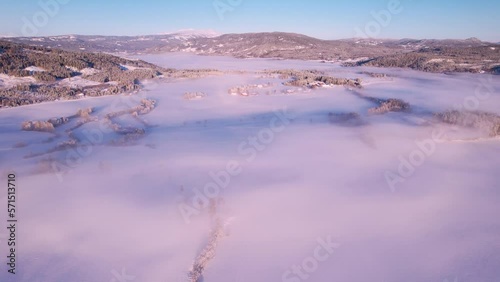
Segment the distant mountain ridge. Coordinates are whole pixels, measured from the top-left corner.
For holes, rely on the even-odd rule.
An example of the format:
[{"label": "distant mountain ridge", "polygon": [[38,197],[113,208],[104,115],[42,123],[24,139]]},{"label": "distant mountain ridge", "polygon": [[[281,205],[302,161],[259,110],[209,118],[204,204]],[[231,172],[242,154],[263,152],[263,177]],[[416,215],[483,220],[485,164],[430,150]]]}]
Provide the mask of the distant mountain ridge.
[{"label": "distant mountain ridge", "polygon": [[[423,71],[442,72],[487,72],[496,73],[500,65],[500,44],[484,42],[476,38],[471,38],[462,40],[448,39],[443,40],[429,39],[374,39],[358,38],[335,40],[323,40],[296,33],[274,32],[217,35],[214,31],[206,31],[186,30],[167,34],[138,36],[91,36],[73,35],[63,36],[6,38],[5,40],[44,47],[61,49],[69,51],[79,51],[134,54],[175,52],[188,52],[204,55],[216,55],[231,56],[241,58],[270,58],[308,60],[321,60],[327,62],[341,62],[351,66],[367,64],[375,66],[407,67]],[[393,58],[390,62],[381,58]]]},{"label": "distant mountain ridge", "polygon": [[460,39],[393,39],[351,38],[350,39],[328,40],[319,39],[305,35],[295,33],[275,32],[232,34],[220,34],[211,30],[194,30],[188,29],[168,33],[153,35],[129,36],[74,35],[51,36],[41,37],[6,37],[4,40],[46,47],[65,49],[69,51],[81,50],[101,52],[125,52],[129,53],[163,51],[179,50],[184,51],[191,46],[196,46],[201,54],[211,48],[219,52],[215,47],[222,43],[235,43],[230,41],[237,39],[244,45],[249,45],[257,43],[272,43],[289,47],[293,45],[308,45],[328,47],[337,47],[334,45],[350,44],[351,46],[360,45],[407,49],[417,49],[425,47],[472,47],[485,46],[498,43],[491,43],[482,41],[476,38]]}]

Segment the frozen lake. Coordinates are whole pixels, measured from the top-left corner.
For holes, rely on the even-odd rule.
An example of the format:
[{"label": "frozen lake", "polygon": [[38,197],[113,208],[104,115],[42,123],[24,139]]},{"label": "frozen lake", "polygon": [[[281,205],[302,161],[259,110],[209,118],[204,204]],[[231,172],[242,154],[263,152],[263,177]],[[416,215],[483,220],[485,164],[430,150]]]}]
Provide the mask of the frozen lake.
[{"label": "frozen lake", "polygon": [[[398,69],[346,68],[330,63],[197,56],[186,54],[142,55],[143,60],[172,68],[208,68],[244,72],[189,80],[148,82],[138,96],[116,96],[47,103],[0,111],[0,170],[4,178],[8,172],[16,172],[18,180],[19,226],[19,266],[23,273],[14,280],[4,272],[0,273],[0,281],[125,281],[166,282],[187,281],[192,265],[202,268],[204,282],[344,281],[431,282],[497,282],[500,275],[500,187],[498,173],[500,165],[500,141],[480,130],[450,126],[435,121],[434,114],[453,109],[480,110],[500,115],[500,81],[498,76],[471,74],[433,74]],[[338,78],[363,78],[365,88],[354,90],[339,86],[285,93],[296,88],[283,86],[281,78],[262,76],[263,69],[319,70]],[[77,120],[56,129],[56,134],[20,131],[23,121],[69,116],[86,107],[94,107],[97,120],[72,129]],[[142,99],[156,100],[156,108],[150,113],[137,117],[125,114],[113,121],[125,128],[141,128],[146,132],[141,138],[124,140],[103,121],[106,115],[139,105]],[[378,115],[368,113],[375,105],[366,97],[404,100],[411,105],[413,111]],[[85,141],[81,147],[51,151],[72,134]],[[230,95],[227,90],[244,85],[258,85],[255,96]],[[7,253],[6,229],[0,232],[0,253]],[[355,123],[344,122],[349,113],[357,113]],[[386,77],[376,78],[360,72],[386,73]],[[198,97],[186,99],[185,93],[204,93]],[[0,202],[7,203],[5,189]],[[0,213],[0,220],[6,222],[6,213]]]}]

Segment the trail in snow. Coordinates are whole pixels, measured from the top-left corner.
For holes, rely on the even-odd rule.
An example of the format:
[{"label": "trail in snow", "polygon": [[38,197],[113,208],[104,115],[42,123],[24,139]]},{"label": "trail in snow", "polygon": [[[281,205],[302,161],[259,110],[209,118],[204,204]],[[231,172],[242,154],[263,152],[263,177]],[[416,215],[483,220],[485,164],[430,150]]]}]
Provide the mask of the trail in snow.
[{"label": "trail in snow", "polygon": [[229,218],[225,219],[218,211],[220,206],[223,202],[222,198],[217,200],[211,199],[210,203],[210,207],[209,211],[212,224],[207,243],[195,260],[188,275],[189,282],[200,282],[203,277],[203,273],[211,261],[215,258],[217,246],[219,245],[221,240],[226,236],[226,228],[234,218]]}]

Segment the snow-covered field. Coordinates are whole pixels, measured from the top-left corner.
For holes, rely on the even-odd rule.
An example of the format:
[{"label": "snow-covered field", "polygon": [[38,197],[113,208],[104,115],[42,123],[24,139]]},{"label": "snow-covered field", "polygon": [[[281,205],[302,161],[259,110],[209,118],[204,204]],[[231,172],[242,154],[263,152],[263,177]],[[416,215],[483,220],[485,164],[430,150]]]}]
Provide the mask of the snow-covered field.
[{"label": "snow-covered field", "polygon": [[15,77],[4,74],[0,74],[0,89],[5,88],[10,88],[20,84],[27,84],[36,82],[36,80],[32,77]]},{"label": "snow-covered field", "polygon": [[[144,56],[145,60],[167,67],[180,68],[214,68],[226,70],[246,70],[250,72],[174,82],[150,82],[140,94],[129,96],[114,96],[48,103],[0,111],[0,169],[5,187],[7,174],[14,171],[17,175],[18,235],[17,280],[6,271],[7,229],[0,229],[2,263],[0,281],[109,281],[165,282],[188,281],[188,276],[203,273],[203,282],[297,282],[301,281],[390,282],[497,282],[500,277],[500,184],[498,175],[500,164],[500,140],[488,138],[485,132],[436,123],[431,114],[455,108],[475,109],[500,114],[500,80],[495,76],[467,74],[446,75],[387,69],[351,69],[328,63],[211,57],[172,54]],[[364,78],[365,88],[353,91],[342,87],[324,88],[285,95],[280,92],[243,97],[228,95],[228,89],[241,85],[272,83],[276,89],[285,89],[278,78],[264,77],[254,71],[287,68],[321,70],[338,77]],[[66,132],[81,120],[75,117],[52,133],[20,131],[23,121],[73,116],[79,109],[93,107],[95,120]],[[112,121],[124,128],[144,129],[144,137],[127,139],[112,130],[104,121],[105,115],[138,106],[145,98],[157,101],[154,111],[137,117],[122,115]],[[400,98],[411,104],[412,113],[367,114],[373,104],[359,95],[380,98]],[[359,113],[359,124],[344,123],[331,118],[344,113]],[[0,222],[6,222],[6,191],[4,187],[0,196]],[[75,135],[81,142],[79,147],[56,146]],[[372,78],[361,71],[388,73],[390,78]],[[186,92],[206,94],[198,99],[183,99]]]}]

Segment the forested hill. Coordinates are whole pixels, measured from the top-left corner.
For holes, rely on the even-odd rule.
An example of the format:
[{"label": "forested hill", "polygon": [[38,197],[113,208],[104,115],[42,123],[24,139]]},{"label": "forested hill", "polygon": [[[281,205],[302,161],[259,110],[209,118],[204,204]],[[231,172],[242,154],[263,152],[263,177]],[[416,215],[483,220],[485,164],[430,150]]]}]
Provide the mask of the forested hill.
[{"label": "forested hill", "polygon": [[75,99],[91,96],[103,96],[136,91],[141,89],[141,81],[148,79],[169,78],[198,77],[218,73],[214,70],[183,70],[167,69],[139,60],[131,60],[103,53],[94,53],[78,51],[66,51],[45,47],[0,41],[0,107],[12,107],[49,101]]},{"label": "forested hill", "polygon": [[139,79],[152,78],[159,75],[166,70],[154,65],[138,60],[130,60],[102,53],[73,52],[65,51],[49,48],[17,44],[0,40],[0,72],[9,76],[22,77],[32,76],[39,81],[52,82],[58,79],[63,79],[83,75],[85,79],[98,82],[103,82],[114,81],[127,83]]}]

